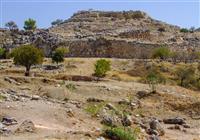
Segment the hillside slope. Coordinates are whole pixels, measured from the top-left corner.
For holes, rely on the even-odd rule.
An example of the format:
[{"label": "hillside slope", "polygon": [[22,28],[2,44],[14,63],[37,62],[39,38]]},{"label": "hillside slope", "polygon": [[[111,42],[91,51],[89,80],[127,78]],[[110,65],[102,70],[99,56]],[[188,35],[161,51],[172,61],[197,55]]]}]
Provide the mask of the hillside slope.
[{"label": "hillside slope", "polygon": [[[38,46],[43,48],[48,56],[52,49],[58,46],[64,46],[70,48],[69,56],[94,57],[107,57],[130,58],[146,58],[150,57],[150,51],[152,51],[152,48],[165,44],[169,47],[174,50],[183,51],[187,51],[200,50],[200,32],[188,33],[184,33],[180,32],[180,27],[171,25],[154,19],[150,17],[147,13],[140,11],[126,11],[120,12],[106,11],[79,11],[70,18],[62,23],[56,26],[50,28],[46,30],[38,30],[31,33],[24,32],[20,31],[19,33],[6,33],[11,35],[5,39],[1,39],[0,44],[3,44],[5,46],[15,46],[28,43],[34,43]],[[1,38],[5,38],[5,33],[10,31],[0,31]]]}]

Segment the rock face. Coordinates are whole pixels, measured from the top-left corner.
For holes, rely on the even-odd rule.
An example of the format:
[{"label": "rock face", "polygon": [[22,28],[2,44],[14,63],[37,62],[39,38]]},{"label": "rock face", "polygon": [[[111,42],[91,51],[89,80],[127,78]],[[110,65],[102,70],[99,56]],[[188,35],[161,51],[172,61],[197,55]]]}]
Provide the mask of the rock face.
[{"label": "rock face", "polygon": [[70,18],[62,23],[56,26],[50,28],[46,30],[42,29],[34,31],[21,31],[13,33],[7,30],[0,30],[0,47],[12,48],[18,46],[22,44],[34,43],[38,47],[43,48],[47,57],[55,47],[61,46],[68,47],[70,51],[68,56],[77,57],[106,57],[129,58],[149,58],[151,52],[153,48],[160,46],[162,44],[166,44],[173,50],[183,51],[187,51],[200,50],[200,32],[188,33],[181,33],[179,27],[167,24],[163,22],[153,19],[145,13],[141,11],[126,11],[122,12],[104,11],[97,11],[92,10],[88,11],[80,11],[76,13]]}]

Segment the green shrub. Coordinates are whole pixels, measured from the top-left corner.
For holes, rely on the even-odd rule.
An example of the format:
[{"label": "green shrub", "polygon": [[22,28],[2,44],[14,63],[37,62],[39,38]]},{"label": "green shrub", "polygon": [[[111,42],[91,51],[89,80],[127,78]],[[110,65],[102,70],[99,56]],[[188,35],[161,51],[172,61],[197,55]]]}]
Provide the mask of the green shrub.
[{"label": "green shrub", "polygon": [[154,58],[158,58],[164,60],[170,57],[171,52],[169,48],[165,47],[161,47],[157,48],[153,50],[153,54],[152,57]]},{"label": "green shrub", "polygon": [[186,67],[181,67],[177,69],[176,73],[175,73],[178,80],[178,84],[181,86],[186,87],[191,87],[191,86],[195,81],[195,68],[191,66],[188,67],[184,66]]},{"label": "green shrub", "polygon": [[107,137],[114,140],[136,140],[137,138],[137,134],[129,128],[119,127],[116,127],[112,128],[106,129],[104,133],[105,137]]},{"label": "green shrub", "polygon": [[6,52],[4,48],[0,48],[0,59],[4,58],[5,54],[5,52]]},{"label": "green shrub", "polygon": [[56,48],[56,49],[53,53],[52,57],[52,61],[57,63],[58,65],[59,62],[63,62],[64,60],[65,54],[68,53],[69,50],[68,49],[63,47],[58,47],[60,48]]},{"label": "green shrub", "polygon": [[33,19],[30,18],[28,19],[24,22],[24,29],[27,30],[35,30],[37,28],[36,23],[37,22]]},{"label": "green shrub", "polygon": [[181,30],[180,28],[180,32],[184,33],[188,33],[190,31],[186,28],[182,28]]},{"label": "green shrub", "polygon": [[103,77],[107,74],[105,73],[108,72],[111,68],[111,66],[110,61],[104,59],[100,59],[99,61],[98,59],[95,65],[95,70],[93,71],[95,71],[94,75],[98,77]]},{"label": "green shrub", "polygon": [[70,90],[71,91],[77,90],[76,89],[76,88],[74,84],[70,83],[66,85],[66,88]]},{"label": "green shrub", "polygon": [[26,68],[25,76],[29,76],[30,74],[30,70],[32,65],[39,64],[41,64],[43,61],[43,52],[41,50],[37,48],[32,45],[25,45],[14,49],[11,54],[11,58],[12,57],[14,58],[14,62],[15,64],[25,66]]},{"label": "green shrub", "polygon": [[93,117],[97,116],[98,113],[102,110],[105,105],[105,103],[100,103],[98,104],[90,104],[86,107],[85,111],[92,115]]},{"label": "green shrub", "polygon": [[147,84],[148,82],[150,89],[151,87],[151,92],[154,93],[156,93],[156,86],[160,83],[165,83],[166,81],[165,77],[154,67],[150,69],[149,69],[145,77],[145,80]]}]

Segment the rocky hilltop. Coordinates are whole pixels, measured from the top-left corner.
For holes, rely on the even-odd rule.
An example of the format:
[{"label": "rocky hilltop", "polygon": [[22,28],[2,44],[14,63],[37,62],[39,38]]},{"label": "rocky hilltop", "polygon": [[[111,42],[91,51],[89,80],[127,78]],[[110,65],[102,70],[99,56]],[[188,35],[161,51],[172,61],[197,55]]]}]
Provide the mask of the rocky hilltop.
[{"label": "rocky hilltop", "polygon": [[200,32],[186,33],[180,32],[180,27],[171,25],[154,19],[144,12],[140,11],[126,11],[120,12],[106,11],[97,11],[91,10],[89,11],[80,11],[76,13],[70,18],[62,23],[56,26],[50,28],[46,30],[38,30],[33,32],[29,32],[21,31],[13,34],[8,31],[0,31],[1,41],[0,39],[1,46],[16,46],[20,44],[33,43],[40,47],[44,48],[46,55],[49,55],[52,49],[60,45],[65,46],[70,48],[69,56],[94,57],[107,57],[130,58],[148,58],[151,50],[155,47],[165,44],[172,49],[180,51],[185,51],[200,50]]}]

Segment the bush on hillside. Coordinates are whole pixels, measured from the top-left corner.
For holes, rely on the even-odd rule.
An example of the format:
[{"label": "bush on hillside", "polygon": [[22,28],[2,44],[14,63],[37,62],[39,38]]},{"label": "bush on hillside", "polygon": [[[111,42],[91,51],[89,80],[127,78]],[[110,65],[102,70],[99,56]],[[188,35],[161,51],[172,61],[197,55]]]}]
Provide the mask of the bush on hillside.
[{"label": "bush on hillside", "polygon": [[37,22],[33,19],[30,18],[28,19],[24,22],[24,29],[27,30],[35,30],[37,28],[36,23]]},{"label": "bush on hillside", "polygon": [[53,53],[52,57],[50,58],[52,58],[52,62],[56,62],[57,64],[64,61],[64,59],[65,55],[70,51],[68,49],[63,47],[58,47],[60,48],[56,48],[56,49]]},{"label": "bush on hillside", "polygon": [[113,139],[118,140],[136,140],[137,138],[137,136],[134,131],[133,132],[130,128],[118,127],[113,127],[115,128],[110,128],[106,129],[103,135],[106,137],[115,140]]},{"label": "bush on hillside", "polygon": [[150,68],[144,78],[146,82],[147,84],[148,82],[150,89],[151,87],[151,93],[156,93],[156,86],[161,83],[165,83],[166,81],[165,77],[158,71],[159,70],[154,67],[153,67],[151,68]]},{"label": "bush on hillside", "polygon": [[170,49],[164,46],[162,47],[156,48],[153,50],[153,54],[152,57],[154,58],[158,58],[164,60],[170,57],[171,52]]},{"label": "bush on hillside", "polygon": [[181,86],[186,87],[191,87],[192,85],[193,84],[194,84],[196,80],[195,79],[195,71],[196,71],[194,67],[190,66],[191,67],[188,67],[184,66],[186,67],[181,67],[177,69],[175,73],[178,80],[178,84]]},{"label": "bush on hillside", "polygon": [[97,60],[95,66],[95,70],[93,71],[95,71],[94,75],[98,77],[103,77],[107,74],[105,73],[108,72],[111,68],[111,66],[110,61],[103,59],[99,59],[101,60]]},{"label": "bush on hillside", "polygon": [[190,31],[186,28],[182,28],[181,30],[180,28],[180,32],[184,33],[188,33]]}]

